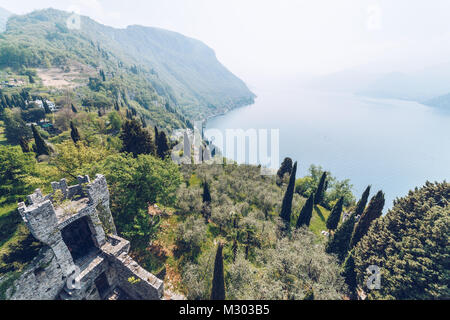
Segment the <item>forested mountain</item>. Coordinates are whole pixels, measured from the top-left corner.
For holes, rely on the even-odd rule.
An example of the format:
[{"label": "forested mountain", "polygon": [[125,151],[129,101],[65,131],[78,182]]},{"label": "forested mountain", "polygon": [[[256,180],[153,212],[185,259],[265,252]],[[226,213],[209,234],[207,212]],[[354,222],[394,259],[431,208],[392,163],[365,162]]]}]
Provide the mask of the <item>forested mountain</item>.
[{"label": "forested mountain", "polygon": [[0,7],[0,32],[4,31],[8,17],[12,14],[10,12]]},{"label": "forested mountain", "polygon": [[[157,93],[173,105],[179,106],[188,117],[204,118],[227,110],[253,102],[254,96],[248,89],[244,83],[230,72],[216,59],[214,51],[199,41],[186,37],[174,32],[153,28],[134,26],[123,29],[117,29],[100,24],[87,17],[81,17],[79,23],[80,28],[68,28],[69,13],[52,9],[48,9],[21,16],[13,16],[8,22],[7,27],[0,40],[0,66],[51,67],[64,67],[73,60],[92,67],[104,69],[106,73],[114,74],[125,70],[142,77]],[[144,108],[148,102],[141,101]],[[135,94],[130,92],[132,99]]]},{"label": "forested mountain", "polygon": [[[199,41],[185,37],[180,34],[160,29],[137,26],[131,26],[126,29],[119,30],[115,29],[108,29],[110,36],[116,40],[128,52],[142,63],[157,71],[158,78],[169,84],[173,91],[173,99],[186,106],[199,104],[214,109],[227,109],[251,103],[254,97],[244,83],[217,61],[214,51]],[[157,87],[157,80],[152,81]]]}]

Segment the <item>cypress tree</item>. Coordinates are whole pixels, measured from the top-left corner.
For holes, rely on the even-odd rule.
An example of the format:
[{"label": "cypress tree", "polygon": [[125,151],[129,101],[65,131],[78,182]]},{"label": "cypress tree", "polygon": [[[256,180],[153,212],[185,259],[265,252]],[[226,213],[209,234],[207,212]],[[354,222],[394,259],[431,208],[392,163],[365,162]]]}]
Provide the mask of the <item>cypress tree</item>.
[{"label": "cypress tree", "polygon": [[74,105],[72,104],[71,103],[71,108],[73,113],[78,113],[78,111]]},{"label": "cypress tree", "polygon": [[103,83],[104,82],[106,81],[106,77],[104,72],[102,68],[100,71],[100,75],[102,79]]},{"label": "cypress tree", "polygon": [[75,144],[81,140],[81,138],[77,128],[74,126],[73,122],[70,123],[71,133],[71,137],[73,141]]},{"label": "cypress tree", "polygon": [[31,152],[31,150],[28,143],[24,138],[25,137],[20,137],[19,142],[20,145],[23,152],[23,153],[27,153]]},{"label": "cypress tree", "polygon": [[245,259],[248,260],[251,246],[257,245],[257,239],[255,238],[256,230],[254,226],[247,224],[246,224],[245,228],[242,234],[244,237],[243,242],[245,245]]},{"label": "cypress tree", "polygon": [[332,211],[329,216],[326,223],[326,226],[328,230],[336,230],[339,224],[343,208],[344,197],[341,197],[336,204],[332,210]]},{"label": "cypress tree", "polygon": [[155,141],[159,140],[158,139],[159,132],[158,131],[157,126],[154,127],[155,137]]},{"label": "cypress tree", "polygon": [[314,199],[315,199],[315,205],[319,205],[323,202],[325,193],[327,186],[327,180],[326,182],[327,177],[327,173],[325,172],[324,172],[321,177],[318,187],[316,191]]},{"label": "cypress tree", "polygon": [[162,159],[165,159],[168,154],[169,154],[169,150],[168,141],[166,135],[164,131],[162,131],[158,134],[157,141],[157,152],[158,156]]},{"label": "cypress tree", "polygon": [[283,179],[284,175],[291,172],[293,167],[293,162],[291,158],[287,157],[288,158],[285,158],[281,165],[279,171],[278,169],[277,176],[281,179]]},{"label": "cypress tree", "polygon": [[207,182],[205,181],[203,184],[203,203],[210,203],[211,201],[211,196],[209,186]]},{"label": "cypress tree", "polygon": [[371,200],[364,212],[359,219],[354,229],[350,245],[350,249],[351,248],[355,247],[358,242],[365,236],[372,222],[382,216],[382,211],[384,207],[385,203],[384,193],[380,190]]},{"label": "cypress tree", "polygon": [[28,90],[22,89],[20,93],[25,102],[29,102],[31,98]]},{"label": "cypress tree", "polygon": [[32,129],[32,130],[35,142],[35,152],[36,152],[38,156],[43,155],[50,155],[50,152],[49,148],[40,134],[37,130],[35,126],[33,124]]},{"label": "cypress tree", "polygon": [[223,265],[223,257],[222,253],[223,249],[223,244],[219,243],[216,255],[214,267],[213,281],[212,283],[211,300],[225,300],[226,295],[225,294],[224,268]]},{"label": "cypress tree", "polygon": [[356,296],[357,282],[356,274],[355,269],[355,263],[353,255],[353,251],[351,251],[345,261],[341,273],[342,277],[343,276],[348,287],[350,292],[350,298],[353,298],[352,299]]},{"label": "cypress tree", "polygon": [[27,106],[25,102],[25,101],[22,96],[18,94],[14,94],[12,97],[16,106],[20,107],[23,110],[25,110]]},{"label": "cypress tree", "polygon": [[[212,212],[211,207],[211,203],[210,201],[206,201],[202,203],[201,213],[205,220],[205,224],[209,224],[209,221],[211,217]],[[205,200],[207,200],[206,198]]]},{"label": "cypress tree", "polygon": [[449,219],[450,215],[450,184],[447,180],[441,183],[434,183],[426,182],[423,187],[411,190],[406,197],[396,199],[392,207],[386,217],[375,220],[367,233],[354,249],[355,271],[357,275],[358,282],[367,279],[367,267],[373,264],[382,268],[382,289],[368,292],[368,299],[378,300],[385,299],[412,300],[435,300],[446,299],[450,298],[449,283],[449,252],[448,237],[450,229]]},{"label": "cypress tree", "polygon": [[334,235],[330,237],[325,249],[327,253],[337,255],[340,262],[343,262],[350,248],[350,244],[355,227],[356,223],[356,218],[361,216],[365,209],[368,199],[370,192],[371,186],[368,186],[364,192],[356,207],[354,211],[348,218],[337,230]]},{"label": "cypress tree", "polygon": [[51,112],[51,111],[46,100],[42,98],[41,99],[41,100],[43,104],[44,110],[46,114],[50,114]]},{"label": "cypress tree", "polygon": [[122,131],[120,135],[120,139],[122,140],[123,144],[122,152],[127,152],[132,153],[135,158],[140,154],[155,154],[155,148],[154,143],[151,135],[147,131],[142,128],[140,124],[137,120],[133,119],[125,122],[122,127]]},{"label": "cypress tree", "polygon": [[12,102],[9,96],[7,95],[4,96],[7,106],[8,105],[9,108],[13,108],[14,107]]},{"label": "cypress tree", "polygon": [[142,116],[139,118],[141,119],[142,127],[145,128],[147,127],[147,123],[145,121],[144,117]]},{"label": "cypress tree", "polygon": [[312,193],[303,207],[298,218],[296,228],[301,228],[299,227],[305,226],[309,227],[313,212],[314,204],[314,196]]},{"label": "cypress tree", "polygon": [[5,109],[9,107],[7,102],[6,100],[6,96],[5,96],[2,94],[0,94],[1,104],[4,110]]},{"label": "cypress tree", "polygon": [[361,216],[363,213],[367,204],[370,193],[371,187],[372,186],[368,186],[364,192],[356,207],[355,212],[354,212],[356,216]]},{"label": "cypress tree", "polygon": [[283,201],[280,216],[286,223],[288,226],[290,223],[292,211],[292,204],[295,186],[296,175],[297,169],[297,163],[296,161],[292,170],[287,190],[286,191]]},{"label": "cypress tree", "polygon": [[326,246],[325,251],[330,254],[335,254],[338,258],[341,263],[342,263],[347,255],[349,248],[352,235],[356,221],[356,213],[352,213],[345,222],[341,224],[335,233],[329,239]]},{"label": "cypress tree", "polygon": [[126,118],[130,120],[133,120],[133,117],[131,112],[127,109],[126,112]]}]

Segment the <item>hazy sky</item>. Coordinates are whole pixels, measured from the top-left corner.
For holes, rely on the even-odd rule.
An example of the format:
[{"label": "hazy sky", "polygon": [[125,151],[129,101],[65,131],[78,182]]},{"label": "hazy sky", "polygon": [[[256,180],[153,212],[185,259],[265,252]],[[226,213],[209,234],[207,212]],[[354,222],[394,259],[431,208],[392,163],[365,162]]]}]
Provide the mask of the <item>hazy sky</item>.
[{"label": "hazy sky", "polygon": [[246,80],[265,75],[276,75],[306,73],[317,74],[329,73],[351,67],[374,62],[376,67],[388,71],[419,69],[426,66],[450,60],[450,1],[446,0],[293,0],[100,0],[0,0],[0,6],[15,13],[26,13],[35,9],[51,7],[71,11],[78,11],[104,24],[119,27],[135,24],[165,28],[199,39],[214,49],[219,59],[232,71]]}]

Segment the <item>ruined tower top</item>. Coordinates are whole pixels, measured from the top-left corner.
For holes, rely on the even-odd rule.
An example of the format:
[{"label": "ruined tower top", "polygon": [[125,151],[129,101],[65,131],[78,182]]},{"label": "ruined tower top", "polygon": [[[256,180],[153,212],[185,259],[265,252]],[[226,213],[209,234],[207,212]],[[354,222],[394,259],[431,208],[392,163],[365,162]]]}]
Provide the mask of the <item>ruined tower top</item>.
[{"label": "ruined tower top", "polygon": [[58,182],[52,182],[53,193],[44,196],[39,188],[32,194],[27,197],[27,204],[23,203],[19,203],[18,208],[20,214],[33,235],[37,239],[46,244],[51,245],[55,240],[55,232],[60,231],[75,221],[87,216],[96,220],[100,219],[101,224],[99,228],[95,228],[97,241],[99,246],[103,245],[105,241],[105,235],[101,225],[103,225],[107,233],[116,234],[116,231],[109,207],[109,193],[105,177],[101,175],[97,175],[95,180],[91,182],[89,176],[78,176],[78,185],[68,186],[66,179],[63,179]]}]

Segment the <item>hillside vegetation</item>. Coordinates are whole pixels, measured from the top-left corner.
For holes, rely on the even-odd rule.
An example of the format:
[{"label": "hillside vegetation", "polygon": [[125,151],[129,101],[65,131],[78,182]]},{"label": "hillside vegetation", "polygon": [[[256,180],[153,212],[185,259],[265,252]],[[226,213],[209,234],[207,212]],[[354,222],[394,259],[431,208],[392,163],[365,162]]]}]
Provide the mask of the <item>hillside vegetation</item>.
[{"label": "hillside vegetation", "polygon": [[191,118],[195,117],[204,118],[240,106],[252,103],[254,96],[248,89],[244,83],[218,62],[213,51],[198,40],[191,39],[174,32],[148,27],[132,26],[125,29],[116,29],[102,25],[87,17],[81,17],[80,30],[69,29],[66,22],[71,14],[53,9],[32,12],[23,16],[14,16],[9,19],[6,30],[0,37],[0,66],[17,67],[56,67],[67,68],[73,60],[97,68],[102,68],[109,78],[126,78],[129,73],[134,81],[139,83],[139,87],[134,89],[128,85],[116,89],[116,94],[123,94],[138,102],[143,108],[149,108],[154,99],[146,93],[150,89],[172,105],[179,106],[184,114]]},{"label": "hillside vegetation", "polygon": [[[169,139],[172,128],[192,128],[192,120],[252,101],[253,95],[217,62],[212,51],[197,41],[170,32],[137,26],[119,30],[103,26],[83,16],[81,30],[69,30],[65,24],[68,14],[52,9],[10,18],[6,32],[0,35],[0,241],[0,298],[43,247],[27,229],[16,209],[18,204],[38,187],[46,194],[51,192],[50,183],[65,178],[73,185],[77,176],[103,174],[108,182],[112,214],[119,234],[130,241],[133,259],[165,281],[165,288],[182,293],[190,299],[354,299],[366,297],[370,299],[443,299],[449,297],[448,280],[450,194],[448,182],[429,184],[394,202],[394,207],[383,217],[385,198],[383,191],[373,190],[368,186],[363,195],[353,195],[350,180],[339,181],[320,166],[311,166],[307,172],[301,164],[286,157],[275,176],[263,176],[259,166],[239,165],[226,159],[215,164],[175,164],[170,156],[177,141]],[[367,268],[371,263],[381,269],[383,287],[374,291],[369,288]]]}]

